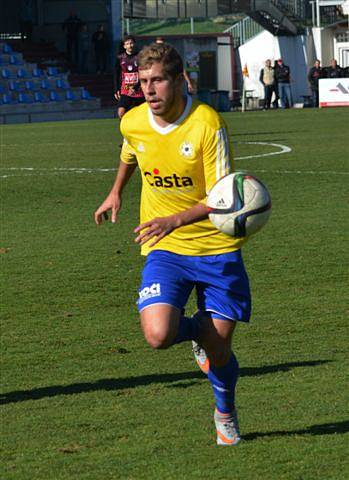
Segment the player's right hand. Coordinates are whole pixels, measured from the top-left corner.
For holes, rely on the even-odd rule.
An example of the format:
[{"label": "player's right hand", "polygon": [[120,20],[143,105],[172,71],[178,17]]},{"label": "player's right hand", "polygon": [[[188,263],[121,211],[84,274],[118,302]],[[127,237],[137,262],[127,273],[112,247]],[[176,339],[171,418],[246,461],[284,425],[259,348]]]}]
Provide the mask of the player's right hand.
[{"label": "player's right hand", "polygon": [[116,100],[119,100],[120,98],[120,91],[118,91],[114,93],[114,96]]},{"label": "player's right hand", "polygon": [[111,210],[111,222],[116,224],[117,215],[121,207],[121,197],[112,193],[111,192],[108,196],[98,209],[94,212],[94,219],[96,224],[99,225],[105,220],[109,220],[108,213]]}]

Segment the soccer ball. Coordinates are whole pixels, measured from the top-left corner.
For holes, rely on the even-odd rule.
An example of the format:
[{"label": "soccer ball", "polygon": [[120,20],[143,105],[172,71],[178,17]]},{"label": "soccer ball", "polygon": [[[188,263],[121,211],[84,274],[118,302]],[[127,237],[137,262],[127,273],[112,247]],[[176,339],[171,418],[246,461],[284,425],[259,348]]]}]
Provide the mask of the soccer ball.
[{"label": "soccer ball", "polygon": [[222,178],[213,186],[208,195],[207,201],[207,205],[210,209],[209,218],[216,228],[222,232],[236,238],[247,237],[255,233],[265,225],[269,217],[271,210],[271,199],[267,189],[260,180],[253,176],[239,172],[228,175]]}]

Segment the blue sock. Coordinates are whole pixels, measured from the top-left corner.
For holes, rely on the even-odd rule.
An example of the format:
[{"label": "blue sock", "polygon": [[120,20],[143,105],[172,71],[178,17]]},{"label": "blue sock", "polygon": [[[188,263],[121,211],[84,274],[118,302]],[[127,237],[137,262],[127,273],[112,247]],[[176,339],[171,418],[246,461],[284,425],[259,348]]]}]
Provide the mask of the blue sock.
[{"label": "blue sock", "polygon": [[202,326],[202,321],[197,314],[192,317],[181,316],[180,319],[177,334],[172,344],[176,344],[180,343],[184,341],[193,340],[198,340]]},{"label": "blue sock", "polygon": [[208,378],[212,385],[216,403],[217,410],[222,413],[231,413],[234,408],[235,396],[235,387],[238,379],[239,371],[239,364],[233,352],[228,363],[222,367],[216,367],[210,364],[208,375]]}]

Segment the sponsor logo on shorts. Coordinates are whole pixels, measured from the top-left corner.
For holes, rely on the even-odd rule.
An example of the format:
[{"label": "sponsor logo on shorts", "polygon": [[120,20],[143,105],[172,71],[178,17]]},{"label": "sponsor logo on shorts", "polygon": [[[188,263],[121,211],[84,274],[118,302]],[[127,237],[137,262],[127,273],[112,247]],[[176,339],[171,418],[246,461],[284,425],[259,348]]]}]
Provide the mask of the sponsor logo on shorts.
[{"label": "sponsor logo on shorts", "polygon": [[156,297],[161,295],[161,290],[160,283],[153,283],[150,287],[146,287],[142,289],[139,293],[139,304],[150,298]]}]

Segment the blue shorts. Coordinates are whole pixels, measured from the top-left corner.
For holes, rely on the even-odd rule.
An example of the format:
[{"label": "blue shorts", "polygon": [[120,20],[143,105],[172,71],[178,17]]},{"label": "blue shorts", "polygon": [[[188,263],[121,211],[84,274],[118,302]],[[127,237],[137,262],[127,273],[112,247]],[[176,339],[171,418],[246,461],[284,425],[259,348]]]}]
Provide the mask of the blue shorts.
[{"label": "blue shorts", "polygon": [[195,256],[179,255],[171,252],[160,250],[153,250],[147,257],[142,276],[142,283],[139,292],[138,306],[139,312],[150,305],[159,304],[168,304],[183,310],[194,287],[197,294],[197,306],[199,310],[208,312],[215,318],[248,322],[250,317],[251,305],[249,282],[244,266],[240,250],[223,254],[203,256]]}]

